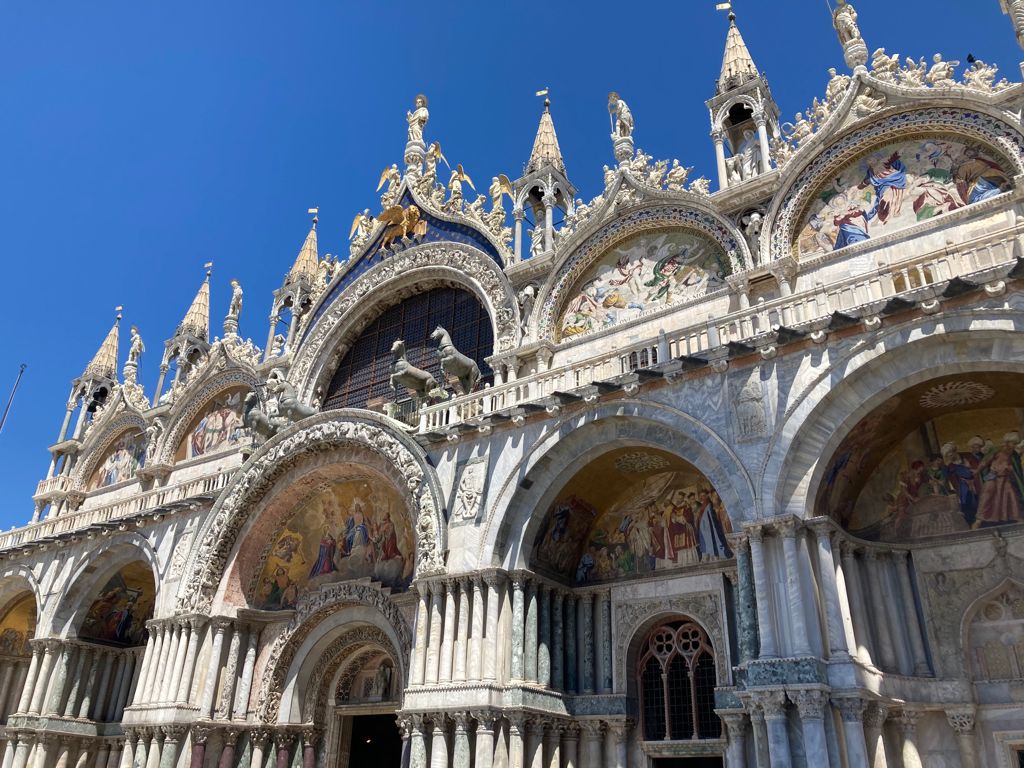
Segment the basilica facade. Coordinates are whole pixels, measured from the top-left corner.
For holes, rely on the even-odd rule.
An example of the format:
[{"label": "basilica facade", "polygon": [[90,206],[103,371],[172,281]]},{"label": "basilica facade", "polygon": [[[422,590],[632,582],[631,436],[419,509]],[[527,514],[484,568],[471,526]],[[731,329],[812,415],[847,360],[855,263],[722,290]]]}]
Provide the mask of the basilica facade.
[{"label": "basilica facade", "polygon": [[[272,302],[265,346],[238,335],[244,292],[233,280],[221,336],[212,340],[209,272],[171,339],[148,355],[134,326],[122,360],[120,316],[72,389],[30,523],[0,535],[0,752],[4,768],[342,768],[374,765],[419,768],[1012,767],[1024,760],[1024,229],[1024,85],[1002,79],[983,61],[907,60],[867,47],[852,6],[840,0],[832,18],[843,58],[807,111],[785,121],[731,14],[717,90],[708,102],[717,179],[693,178],[686,164],[642,152],[643,120],[617,92],[607,100],[613,126],[603,189],[588,202],[576,195],[546,100],[528,162],[519,178],[496,176],[479,196],[467,171],[442,155],[424,95],[408,110],[405,155],[381,175],[381,203],[354,218],[347,260],[319,256],[317,217]],[[1024,42],[1024,0],[1002,0],[1013,30]],[[157,375],[155,393],[140,386],[140,366]]]}]

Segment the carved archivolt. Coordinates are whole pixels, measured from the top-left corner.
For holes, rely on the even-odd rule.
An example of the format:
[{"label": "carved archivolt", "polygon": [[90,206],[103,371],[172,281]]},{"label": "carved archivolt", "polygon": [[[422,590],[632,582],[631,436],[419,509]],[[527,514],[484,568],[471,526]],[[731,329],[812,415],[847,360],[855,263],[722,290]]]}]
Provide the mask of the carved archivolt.
[{"label": "carved archivolt", "polygon": [[715,213],[693,207],[659,205],[636,210],[612,221],[593,235],[560,266],[551,283],[551,287],[536,311],[539,319],[538,332],[540,338],[552,338],[557,314],[575,285],[597,259],[618,241],[645,230],[669,227],[687,228],[702,234],[721,247],[725,253],[733,253],[740,263],[748,265],[752,263],[748,247],[729,222]]},{"label": "carved archivolt", "polygon": [[763,230],[762,253],[769,252],[773,261],[791,254],[797,228],[819,187],[848,163],[873,146],[884,144],[898,138],[912,138],[938,132],[952,133],[979,140],[987,144],[1013,168],[1016,174],[1024,173],[1024,136],[1002,120],[979,111],[954,108],[935,108],[896,114],[876,123],[861,128],[835,141],[812,159],[795,177],[791,175],[787,193],[778,195],[769,212]]},{"label": "carved archivolt", "polygon": [[[367,655],[379,655],[382,651],[392,657],[396,656],[395,650],[384,632],[377,627],[367,626],[359,626],[343,633],[322,653],[310,676],[306,688],[301,712],[304,721],[323,724],[325,709],[329,699],[333,705],[334,699],[330,687],[334,677],[343,663],[355,654],[359,654],[354,662],[364,660]],[[347,671],[352,673],[348,681],[350,686],[354,674],[364,665],[352,662]]]},{"label": "carved archivolt", "polygon": [[614,605],[613,621],[615,648],[615,690],[625,692],[628,688],[628,676],[634,673],[626,668],[627,654],[630,644],[639,639],[637,634],[646,626],[675,615],[688,617],[700,624],[707,633],[714,650],[717,680],[719,685],[728,685],[729,660],[726,651],[726,633],[724,629],[722,608],[719,596],[712,592],[685,595],[668,599],[661,597],[634,600]]},{"label": "carved archivolt", "polygon": [[385,299],[391,291],[429,278],[433,275],[467,287],[481,300],[491,316],[494,328],[495,352],[510,351],[518,345],[519,311],[514,292],[505,274],[492,258],[470,246],[454,243],[418,245],[383,259],[348,286],[330,305],[319,309],[299,347],[289,376],[307,401],[311,401],[320,378],[326,365],[340,342],[349,323],[360,315],[357,307],[371,291],[375,300]]},{"label": "carved archivolt", "polygon": [[417,574],[421,576],[443,572],[446,527],[442,516],[443,502],[439,484],[417,445],[408,437],[387,426],[384,418],[364,412],[340,410],[322,413],[279,434],[262,446],[232,479],[215,504],[192,559],[191,574],[179,600],[179,609],[186,612],[208,612],[238,536],[253,507],[272,487],[275,481],[306,458],[342,447],[356,447],[372,451],[391,464],[405,480],[406,489],[417,504]]},{"label": "carved archivolt", "polygon": [[[401,612],[379,588],[354,581],[328,585],[317,591],[300,597],[294,616],[285,631],[278,636],[271,648],[256,706],[257,718],[266,723],[276,722],[287,675],[297,651],[316,626],[335,613],[354,606],[367,606],[376,610],[393,630],[402,648],[396,649],[379,627],[361,626],[342,635],[334,644],[342,643],[337,649],[333,645],[322,655],[321,663],[326,665],[325,659],[335,654],[348,644],[364,644],[372,642],[390,651],[404,671],[407,667],[412,644],[412,631]],[[345,637],[351,638],[349,643],[342,642]]]}]

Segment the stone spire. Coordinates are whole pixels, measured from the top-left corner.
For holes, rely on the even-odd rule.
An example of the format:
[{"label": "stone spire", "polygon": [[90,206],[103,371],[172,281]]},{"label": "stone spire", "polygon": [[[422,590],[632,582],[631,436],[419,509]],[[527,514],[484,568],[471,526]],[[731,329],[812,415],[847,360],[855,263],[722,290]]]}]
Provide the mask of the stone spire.
[{"label": "stone spire", "polygon": [[119,310],[116,318],[110,330],[94,356],[83,372],[82,379],[104,379],[115,380],[116,376],[119,342],[119,323],[122,315]]},{"label": "stone spire", "polygon": [[721,71],[717,86],[717,94],[721,94],[738,86],[748,80],[758,77],[759,73],[736,23],[736,14],[730,10],[729,17],[729,27],[726,39]]},{"label": "stone spire", "polygon": [[543,110],[530,157],[526,167],[526,175],[530,174],[546,166],[551,166],[565,176],[566,171],[550,111],[550,100],[545,98]]},{"label": "stone spire", "polygon": [[206,276],[190,306],[182,322],[178,327],[175,336],[189,335],[205,341],[209,341],[209,307],[210,299],[209,286],[211,270],[207,269]]},{"label": "stone spire", "polygon": [[292,282],[302,277],[315,279],[318,274],[319,257],[318,253],[317,230],[318,216],[313,216],[311,228],[286,279],[286,283]]}]

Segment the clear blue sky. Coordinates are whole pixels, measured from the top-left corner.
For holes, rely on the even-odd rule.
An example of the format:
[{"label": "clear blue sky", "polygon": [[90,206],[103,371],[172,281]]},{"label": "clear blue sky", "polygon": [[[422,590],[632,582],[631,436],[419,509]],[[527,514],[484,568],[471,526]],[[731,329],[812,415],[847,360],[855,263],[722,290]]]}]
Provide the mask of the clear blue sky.
[{"label": "clear blue sky", "polygon": [[[147,347],[140,374],[151,396],[163,341],[174,331],[202,278],[202,263],[214,260],[213,325],[218,330],[227,307],[229,278],[241,278],[246,298],[241,331],[263,345],[271,296],[294,258],[308,227],[307,207],[320,205],[320,253],[347,252],[346,237],[354,211],[379,207],[374,190],[382,168],[403,158],[406,110],[421,90],[431,98],[427,140],[440,140],[447,156],[484,184],[500,171],[515,178],[528,157],[541,106],[533,91],[551,86],[554,119],[570,176],[587,200],[599,191],[602,165],[612,162],[605,94],[617,89],[632,107],[637,145],[658,157],[676,157],[711,178],[715,169],[706,108],[720,64],[727,22],[711,0],[646,3],[456,3],[255,2],[173,3],[3,3],[0,9],[0,238],[9,326],[0,369],[0,400],[5,400],[21,361],[29,366],[0,441],[0,528],[24,523],[32,512],[31,494],[48,467],[47,447],[57,436],[71,380],[80,373],[112,322],[114,306],[124,304],[122,362],[130,323],[138,324]],[[906,55],[965,59],[968,53],[996,64],[1016,81],[1022,54],[997,0],[855,0],[867,45]],[[829,66],[845,67],[824,0],[735,0],[741,30],[787,119],[824,92]]]}]

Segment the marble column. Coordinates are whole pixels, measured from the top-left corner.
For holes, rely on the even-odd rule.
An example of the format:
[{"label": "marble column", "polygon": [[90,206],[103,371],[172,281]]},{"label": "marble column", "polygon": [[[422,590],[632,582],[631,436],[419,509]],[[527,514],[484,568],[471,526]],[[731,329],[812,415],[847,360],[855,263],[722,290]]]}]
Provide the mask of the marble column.
[{"label": "marble column", "polygon": [[552,595],[551,622],[551,686],[557,690],[564,690],[565,686],[564,677],[564,641],[563,606],[564,594],[561,590],[556,588]]},{"label": "marble column", "polygon": [[147,641],[143,652],[142,663],[139,669],[139,682],[136,688],[132,703],[137,704],[144,703],[144,698],[147,693],[145,686],[145,682],[149,674],[149,670],[155,662],[154,658],[156,641],[156,634],[151,627],[151,623],[147,622],[148,634]]},{"label": "marble column", "polygon": [[115,739],[111,742],[105,766],[100,766],[97,760],[96,768],[116,768],[120,765],[121,759],[126,742],[122,737],[121,739]]},{"label": "marble column", "polygon": [[827,695],[821,690],[806,689],[791,692],[790,697],[797,708],[799,713],[804,742],[804,750],[808,765],[812,765],[816,768],[829,768],[829,759],[824,722],[825,711],[827,706]]},{"label": "marble column", "polygon": [[439,679],[441,639],[442,633],[442,612],[444,596],[444,585],[440,582],[432,582],[427,585],[431,598],[429,636],[427,648],[426,673],[425,679],[427,683],[437,683]]},{"label": "marble column", "polygon": [[578,722],[581,728],[580,759],[580,768],[596,768],[603,765],[602,758],[602,748],[601,743],[604,724],[598,720],[583,720]]},{"label": "marble column", "polygon": [[546,585],[537,585],[537,598],[539,610],[539,617],[537,663],[537,680],[541,685],[550,686],[551,680],[551,616],[550,612],[551,600],[551,589]]},{"label": "marble column", "polygon": [[161,768],[161,756],[163,751],[164,737],[163,731],[158,726],[152,729],[153,736],[150,742],[147,757],[146,768]]},{"label": "marble column", "polygon": [[750,554],[750,546],[746,536],[734,535],[732,541],[737,567],[737,577],[738,641],[740,662],[745,663],[758,657],[758,637],[757,608],[754,590],[754,582]]},{"label": "marble column", "polygon": [[498,719],[498,715],[488,710],[482,710],[472,712],[472,717],[476,720],[475,743],[474,768],[492,768],[495,748],[495,729]]},{"label": "marble column", "polygon": [[526,738],[527,718],[521,713],[515,712],[506,715],[509,725],[509,758],[508,762],[509,768],[524,768],[526,756]]},{"label": "marble column", "polygon": [[914,710],[903,710],[896,720],[897,726],[901,735],[901,746],[902,768],[922,768],[922,763],[917,743],[917,734],[916,727],[922,713]]},{"label": "marble column", "polygon": [[524,581],[521,576],[517,575],[513,577],[512,610],[512,634],[511,667],[510,673],[512,680],[523,680],[525,673],[525,660],[524,656],[525,646],[525,610]]},{"label": "marble column", "polygon": [[561,742],[562,734],[565,729],[564,724],[559,722],[553,722],[548,724],[547,730],[544,736],[544,768],[562,768],[561,763]]},{"label": "marble column", "polygon": [[16,711],[20,713],[26,713],[30,711],[30,705],[40,672],[42,659],[44,654],[44,647],[40,641],[31,641],[32,654],[29,667]]},{"label": "marble column", "polygon": [[291,757],[292,747],[296,739],[296,734],[291,731],[277,731],[275,735],[276,756],[276,768],[289,768],[291,761]]},{"label": "marble column", "polygon": [[561,752],[563,763],[562,768],[582,768],[583,764],[579,760],[580,724],[574,721],[567,724],[561,733]]},{"label": "marble column", "polygon": [[469,641],[469,613],[470,609],[471,589],[469,581],[461,578],[457,583],[458,589],[458,598],[457,609],[458,613],[456,638],[454,644],[453,679],[457,681],[466,681],[468,647]]},{"label": "marble column", "polygon": [[97,679],[102,665],[105,652],[97,648],[92,650],[91,657],[89,663],[87,677],[78,706],[76,714],[78,719],[85,719],[89,717],[92,706]]},{"label": "marble column", "polygon": [[456,712],[451,715],[454,725],[454,730],[452,764],[452,768],[470,768],[470,756],[469,727],[470,715],[465,712]]},{"label": "marble column", "polygon": [[94,693],[92,718],[96,720],[100,720],[105,712],[105,707],[109,699],[109,695],[108,691],[110,684],[110,680],[115,662],[113,651],[104,651],[99,655],[100,669],[100,681]]},{"label": "marble column", "polygon": [[712,135],[716,158],[716,164],[719,182],[719,189],[723,190],[728,187],[728,176],[726,168],[724,145],[724,136],[722,130],[713,130]]},{"label": "marble column", "polygon": [[63,717],[74,718],[77,713],[77,706],[79,698],[82,694],[82,689],[87,669],[86,664],[91,661],[93,650],[84,646],[78,648],[77,661],[73,675],[71,689],[63,709]]},{"label": "marble column", "polygon": [[19,737],[13,760],[12,768],[26,768],[31,750],[35,745],[35,735],[31,733],[22,733]]},{"label": "marble column", "polygon": [[203,620],[194,618],[189,620],[189,635],[181,678],[175,696],[176,703],[189,704],[193,679],[194,677]]},{"label": "marble column", "polygon": [[610,592],[603,591],[597,594],[597,603],[595,615],[596,634],[595,641],[595,655],[598,662],[595,683],[595,691],[604,694],[610,694],[612,690],[611,641],[611,607]]},{"label": "marble column", "polygon": [[801,581],[801,572],[797,542],[797,522],[791,519],[780,524],[783,547],[785,566],[787,599],[793,637],[793,653],[798,656],[810,656],[811,652]]},{"label": "marble column", "polygon": [[580,691],[578,670],[579,662],[577,635],[577,600],[574,594],[570,593],[565,596],[564,604],[563,623],[565,630],[565,691],[573,693]]},{"label": "marble column", "polygon": [[487,588],[486,601],[485,653],[483,655],[483,677],[487,680],[497,680],[500,647],[499,642],[499,616],[503,594],[501,578],[496,574],[490,574],[484,577],[484,582]]},{"label": "marble column", "polygon": [[214,703],[223,649],[224,634],[229,624],[221,619],[215,619],[211,627],[213,635],[212,644],[198,712],[200,718],[212,719],[214,712]]},{"label": "marble column", "polygon": [[[263,768],[268,747],[270,744],[272,735],[271,731],[265,728],[257,728],[250,732],[251,753],[248,768]],[[202,768],[201,762],[199,766],[190,766],[190,768]],[[238,768],[245,768],[243,765]]]},{"label": "marble column", "polygon": [[[174,768],[177,762],[179,745],[182,737],[184,736],[186,728],[182,725],[163,725],[161,731],[163,740],[159,762],[159,768]],[[229,768],[233,768],[233,765],[229,763]]]},{"label": "marble column", "polygon": [[320,731],[316,728],[303,728],[302,733],[302,743],[303,747],[302,760],[302,764],[303,768],[315,768],[317,760],[317,744],[320,739]]},{"label": "marble column", "polygon": [[233,728],[229,727],[222,730],[222,738],[221,751],[218,762],[218,768],[233,768],[237,742],[240,732],[239,728]]},{"label": "marble column", "polygon": [[843,541],[841,551],[841,558],[851,613],[853,634],[856,642],[856,656],[863,663],[867,665],[874,665],[873,658],[874,654],[871,642],[869,619],[866,610],[858,560],[856,556],[857,549],[854,543]]},{"label": "marble column", "polygon": [[173,670],[170,676],[166,701],[174,703],[178,701],[178,692],[181,686],[181,680],[184,674],[187,652],[190,645],[192,632],[191,621],[181,618],[178,622],[178,641],[173,663]]},{"label": "marble column", "polygon": [[[69,736],[63,735],[58,737],[57,742],[57,757],[54,768],[70,768],[70,753],[74,743],[74,739]],[[45,759],[41,764],[41,768],[46,766]]]},{"label": "marble column", "polygon": [[727,743],[724,768],[745,768],[746,764],[745,753],[745,737],[747,722],[747,717],[741,710],[732,712],[722,712],[718,713],[726,728]]},{"label": "marble column", "polygon": [[164,622],[157,620],[151,620],[146,624],[151,634],[156,634],[156,639],[153,654],[153,662],[149,665],[146,675],[141,682],[142,691],[138,703],[149,703],[155,701],[158,691],[156,687],[156,683],[162,670],[163,660],[163,650],[166,639],[166,626]]},{"label": "marble column", "polygon": [[433,726],[431,744],[431,749],[430,768],[436,768],[440,766],[443,768],[447,768],[448,764],[448,749],[445,719],[445,715],[436,715],[433,720],[432,724]]},{"label": "marble column", "polygon": [[467,677],[472,680],[479,680],[483,678],[483,649],[485,617],[484,612],[484,591],[485,586],[481,578],[478,576],[471,579],[472,600],[471,615],[470,643],[468,651],[467,672]]},{"label": "marble column", "polygon": [[138,732],[134,729],[128,728],[124,728],[125,737],[118,764],[118,768],[131,768],[134,763],[134,754],[138,744],[139,738]]},{"label": "marble column", "polygon": [[760,162],[759,173],[763,174],[770,172],[770,149],[765,117],[763,112],[755,114],[755,121],[760,149]]},{"label": "marble column", "polygon": [[223,681],[219,706],[217,708],[217,718],[222,719],[230,719],[232,714],[232,708],[238,675],[238,664],[240,653],[242,626],[232,625],[229,629],[230,636],[229,649],[223,675]]},{"label": "marble column", "polygon": [[763,552],[763,529],[759,526],[753,526],[748,529],[756,601],[760,646],[760,659],[767,659],[778,658],[778,652],[769,599],[769,579]]},{"label": "marble column", "polygon": [[256,660],[260,631],[257,626],[250,626],[247,633],[246,651],[243,663],[242,675],[235,699],[232,717],[236,720],[245,720],[247,715],[255,664]]},{"label": "marble column", "polygon": [[[103,717],[106,722],[115,722],[119,703],[130,656],[130,650],[126,649],[112,654],[112,682]],[[99,713],[96,718],[99,719]]]},{"label": "marble column", "polygon": [[171,688],[175,672],[175,665],[179,647],[181,643],[181,634],[182,628],[180,623],[174,620],[169,620],[167,627],[167,638],[161,672],[158,676],[158,702],[163,703],[172,700]]},{"label": "marble column", "polygon": [[108,741],[102,741],[97,748],[94,764],[94,768],[106,768],[111,756],[112,746]]},{"label": "marble column", "polygon": [[579,655],[578,664],[579,686],[583,694],[594,694],[593,671],[594,667],[593,616],[593,606],[594,594],[586,593],[579,597],[577,615],[578,620],[577,635],[577,644]]},{"label": "marble column", "polygon": [[949,726],[957,733],[957,740],[962,768],[979,768],[978,746],[975,734],[975,708],[972,704],[945,710]]},{"label": "marble column", "polygon": [[425,681],[427,642],[427,633],[429,621],[429,591],[426,585],[418,584],[414,586],[418,595],[418,602],[415,620],[415,639],[413,651],[413,659],[411,677],[411,685],[422,685]]},{"label": "marble column", "polygon": [[5,714],[6,718],[19,711],[18,706],[28,686],[31,661],[34,655],[31,658],[23,660],[18,666],[14,679],[14,684],[10,694],[7,710]]},{"label": "marble column", "polygon": [[412,714],[410,720],[410,768],[428,768],[423,716],[419,714]]},{"label": "marble column", "polygon": [[830,537],[832,531],[829,525],[819,523],[814,529],[816,537],[821,588],[823,595],[825,611],[829,654],[830,659],[845,660],[849,658],[849,649],[847,644],[834,560]]},{"label": "marble column", "polygon": [[869,768],[863,718],[866,703],[862,698],[846,696],[833,698],[833,703],[839,711],[843,725],[847,768]]},{"label": "marble column", "polygon": [[530,717],[527,722],[527,734],[524,765],[524,768],[544,768],[543,763],[543,741],[545,726],[544,720],[539,717]]},{"label": "marble column", "polygon": [[900,590],[906,629],[910,640],[914,671],[915,675],[930,676],[931,672],[928,662],[924,645],[922,629],[918,616],[917,605],[910,576],[910,565],[912,561],[907,551],[894,551],[892,555],[893,565],[896,570]]},{"label": "marble column", "polygon": [[608,721],[608,739],[605,760],[609,768],[627,768],[628,761],[627,756],[627,739],[630,726],[628,722],[619,720]]},{"label": "marble column", "polygon": [[2,762],[0,762],[0,768],[12,768],[20,739],[25,738],[24,735],[12,730],[8,734],[4,748]]},{"label": "marble column", "polygon": [[[888,622],[881,612],[877,612],[873,624],[875,628],[879,645],[879,655],[882,667],[886,671],[895,672],[899,671],[895,648],[890,624],[891,618]],[[865,564],[872,593],[879,596],[889,594],[889,590],[884,588],[880,572],[882,564],[878,559],[876,551],[868,548],[865,552]],[[887,610],[886,606],[890,605],[891,600],[882,600],[883,611]]]},{"label": "marble column", "polygon": [[55,659],[48,694],[42,714],[46,716],[59,715],[62,711],[62,700],[68,676],[68,666],[72,662],[71,655],[72,647],[60,642],[60,650],[54,653]]},{"label": "marble column", "polygon": [[440,648],[440,656],[439,681],[446,682],[452,680],[454,642],[456,625],[456,597],[454,584],[450,582],[445,582],[445,592],[443,631],[443,637]]},{"label": "marble column", "polygon": [[755,695],[764,713],[767,728],[768,742],[768,748],[771,768],[791,768],[792,760],[787,725],[786,705],[787,699],[785,692],[780,690],[759,692]]},{"label": "marble column", "polygon": [[525,591],[524,656],[524,676],[527,681],[535,682],[538,678],[538,586],[534,583],[527,583]]},{"label": "marble column", "polygon": [[863,716],[863,727],[866,745],[866,753],[870,768],[888,768],[884,739],[884,724],[888,716],[888,710],[883,704],[873,703],[866,707]]}]

